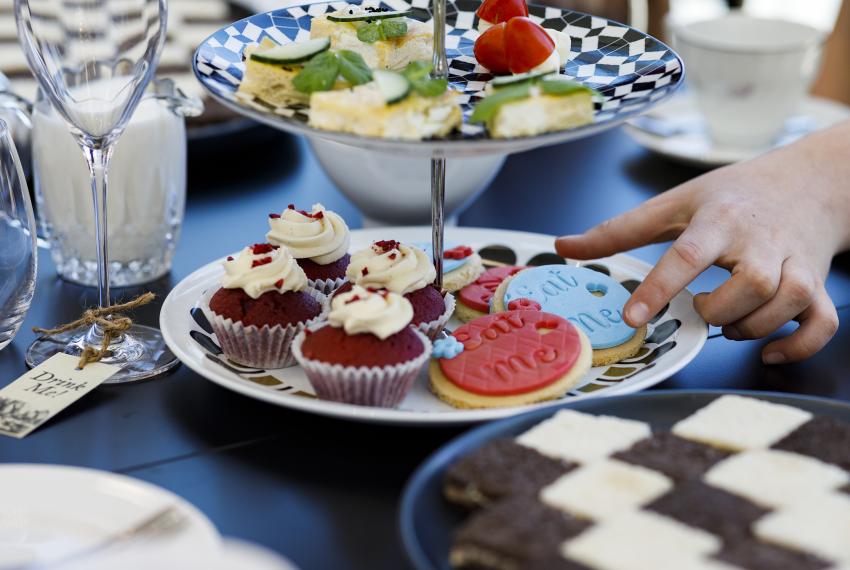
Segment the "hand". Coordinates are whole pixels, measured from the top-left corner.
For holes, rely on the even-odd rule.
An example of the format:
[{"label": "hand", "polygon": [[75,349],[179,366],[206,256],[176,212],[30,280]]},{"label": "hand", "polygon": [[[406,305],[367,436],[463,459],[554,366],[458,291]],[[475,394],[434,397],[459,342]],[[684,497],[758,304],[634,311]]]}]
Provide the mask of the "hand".
[{"label": "hand", "polygon": [[801,360],[818,352],[836,332],[838,324],[837,312],[823,285],[834,253],[850,246],[850,191],[846,190],[850,174],[850,122],[755,159],[705,174],[652,199],[637,208],[594,227],[582,235],[560,237],[556,242],[556,251],[566,258],[593,259],[653,243],[676,239],[624,307],[624,318],[633,328],[644,324],[712,263],[731,271],[731,277],[713,292],[696,295],[694,307],[709,324],[723,327],[723,335],[734,340],[759,338],[771,334],[792,319],[801,324],[791,335],[765,345],[761,357],[768,364]]}]

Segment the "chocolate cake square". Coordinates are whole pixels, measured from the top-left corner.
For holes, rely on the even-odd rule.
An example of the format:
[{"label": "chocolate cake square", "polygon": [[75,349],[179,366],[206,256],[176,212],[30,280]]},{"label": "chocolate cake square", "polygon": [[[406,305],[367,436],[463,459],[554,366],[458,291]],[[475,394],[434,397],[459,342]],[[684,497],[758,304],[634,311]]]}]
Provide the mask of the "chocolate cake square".
[{"label": "chocolate cake square", "polygon": [[586,570],[584,566],[568,561],[559,555],[561,544],[584,531],[590,524],[545,506],[534,498],[521,496],[502,501],[472,515],[457,531],[450,555],[451,564],[456,568],[516,568],[564,570]]},{"label": "chocolate cake square", "polygon": [[769,512],[751,502],[697,480],[691,480],[681,484],[648,505],[646,509],[662,514],[694,527],[703,529],[728,541],[737,541],[751,537],[750,527],[757,520]]},{"label": "chocolate cake square", "polygon": [[613,457],[628,463],[642,466],[662,473],[677,481],[682,481],[699,478],[714,465],[731,455],[726,451],[700,443],[681,438],[669,432],[657,432],[650,438],[640,441],[627,450],[617,453]]},{"label": "chocolate cake square", "polygon": [[825,462],[837,465],[846,470],[850,471],[850,423],[833,418],[819,416],[810,420],[795,430],[776,444],[774,448],[810,456]]},{"label": "chocolate cake square", "polygon": [[545,456],[530,448],[518,444],[512,439],[505,438],[491,441],[476,451],[462,458],[448,468],[445,475],[444,494],[452,502],[471,507],[482,506],[515,495],[526,495],[534,497],[541,489],[575,468],[575,464],[568,463]]},{"label": "chocolate cake square", "polygon": [[719,560],[749,570],[823,570],[830,567],[830,563],[812,555],[791,550],[778,546],[755,540],[747,540],[727,544],[715,557]]}]

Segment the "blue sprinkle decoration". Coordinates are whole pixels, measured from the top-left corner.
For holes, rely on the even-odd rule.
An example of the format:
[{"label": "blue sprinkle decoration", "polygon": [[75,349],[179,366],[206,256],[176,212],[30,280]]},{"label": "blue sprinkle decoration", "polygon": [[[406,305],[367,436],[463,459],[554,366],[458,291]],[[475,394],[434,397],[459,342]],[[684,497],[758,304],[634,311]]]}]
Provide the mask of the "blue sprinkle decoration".
[{"label": "blue sprinkle decoration", "polygon": [[452,359],[456,357],[464,351],[464,345],[453,336],[450,335],[446,338],[439,339],[434,342],[432,354],[434,358],[441,359]]}]

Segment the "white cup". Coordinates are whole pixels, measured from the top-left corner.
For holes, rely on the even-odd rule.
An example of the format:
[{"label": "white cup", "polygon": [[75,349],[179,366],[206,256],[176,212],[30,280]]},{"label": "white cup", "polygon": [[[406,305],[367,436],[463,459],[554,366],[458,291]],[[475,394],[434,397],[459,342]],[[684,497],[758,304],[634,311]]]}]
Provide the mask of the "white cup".
[{"label": "white cup", "polygon": [[786,122],[797,109],[815,78],[826,33],[811,26],[790,21],[761,18],[732,12],[722,17],[679,26],[674,29],[674,43],[685,63],[688,83],[695,95],[698,106],[705,118],[710,136],[717,144],[739,148],[762,148],[772,144],[782,132]]}]

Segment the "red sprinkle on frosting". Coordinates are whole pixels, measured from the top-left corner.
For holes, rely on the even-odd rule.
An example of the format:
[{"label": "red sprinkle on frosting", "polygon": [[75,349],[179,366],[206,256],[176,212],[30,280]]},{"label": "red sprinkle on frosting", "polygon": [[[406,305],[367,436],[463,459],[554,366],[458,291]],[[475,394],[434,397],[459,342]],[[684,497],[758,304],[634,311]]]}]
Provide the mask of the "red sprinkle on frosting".
[{"label": "red sprinkle on frosting", "polygon": [[252,261],[252,268],[268,264],[272,262],[272,258],[270,257],[265,257],[258,260],[256,260]]},{"label": "red sprinkle on frosting", "polygon": [[288,204],[287,209],[293,210],[295,209],[295,205],[293,204]]},{"label": "red sprinkle on frosting", "polygon": [[265,254],[273,252],[274,250],[278,249],[278,246],[266,243],[262,243],[260,244],[255,244],[251,246],[252,253],[255,255]]},{"label": "red sprinkle on frosting", "polygon": [[356,302],[361,300],[361,297],[359,295],[355,295],[346,301],[345,302],[346,305],[351,303]]},{"label": "red sprinkle on frosting", "polygon": [[395,253],[391,253],[388,257],[389,259],[394,260],[397,258],[397,254]]},{"label": "red sprinkle on frosting", "polygon": [[444,251],[443,257],[446,259],[453,259],[457,260],[466,258],[473,254],[472,248],[468,246],[457,246],[457,247]]},{"label": "red sprinkle on frosting", "polygon": [[400,243],[395,240],[383,240],[374,242],[373,247],[377,253],[387,253],[395,249],[399,249]]},{"label": "red sprinkle on frosting", "polygon": [[231,256],[228,256],[227,259],[227,261],[232,261],[235,259]]},{"label": "red sprinkle on frosting", "polygon": [[280,214],[274,213],[270,213],[268,216],[269,218],[274,219],[278,219],[282,216]]},{"label": "red sprinkle on frosting", "polygon": [[369,273],[368,268],[366,267],[364,267],[361,272],[362,276],[366,277]]},{"label": "red sprinkle on frosting", "polygon": [[279,289],[282,288],[282,287],[284,283],[284,279],[281,278],[274,283],[274,286]]}]

